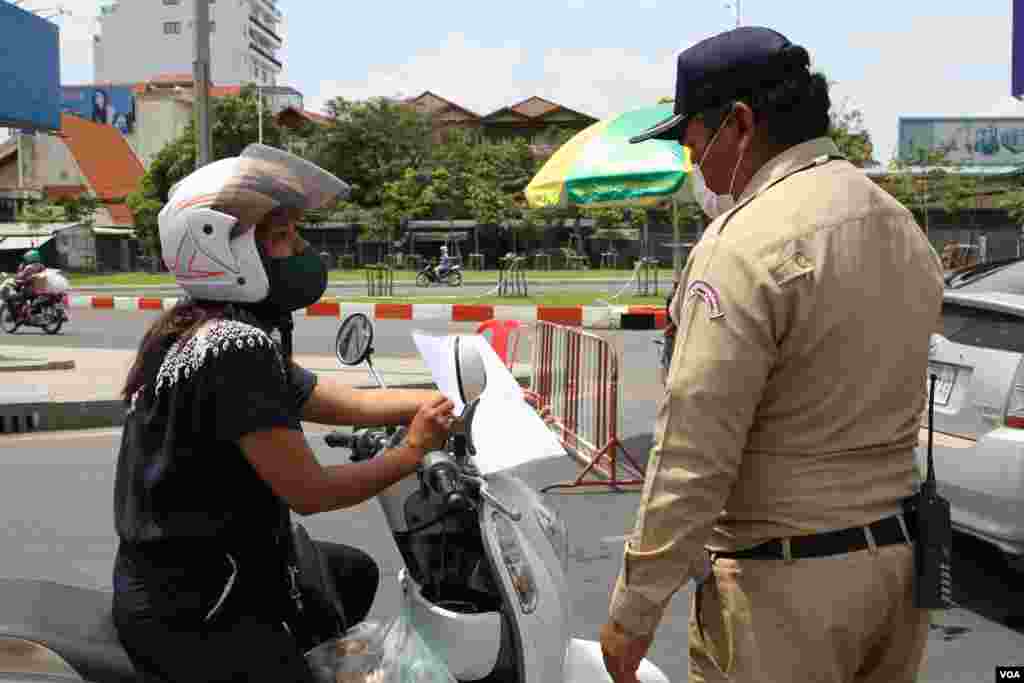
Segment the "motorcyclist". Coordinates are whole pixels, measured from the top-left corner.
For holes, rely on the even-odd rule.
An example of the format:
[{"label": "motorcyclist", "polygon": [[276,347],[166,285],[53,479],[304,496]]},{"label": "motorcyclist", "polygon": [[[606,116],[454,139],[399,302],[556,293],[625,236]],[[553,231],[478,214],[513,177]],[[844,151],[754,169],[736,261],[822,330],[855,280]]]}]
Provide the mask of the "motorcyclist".
[{"label": "motorcyclist", "polygon": [[452,260],[449,255],[447,246],[443,245],[440,248],[440,260],[438,265],[435,270],[435,273],[438,280],[443,280],[451,269],[452,265]]},{"label": "motorcyclist", "polygon": [[[286,575],[291,512],[306,515],[356,506],[413,472],[428,451],[444,447],[452,422],[452,403],[438,392],[415,390],[357,390],[299,367],[291,358],[291,313],[318,300],[327,287],[324,263],[295,230],[302,214],[347,193],[349,186],[319,167],[275,148],[252,144],[239,156],[207,164],[173,187],[159,218],[159,234],[165,263],[187,295],[147,330],[121,394],[128,408],[117,465],[114,498],[115,526],[120,539],[113,577],[113,614],[119,637],[137,671],[168,682],[231,681],[314,681],[289,619],[295,624]],[[409,425],[404,442],[368,461],[330,466],[320,464],[303,435],[300,420],[332,425]],[[379,579],[379,568],[364,552],[338,544],[317,542],[336,582],[348,625],[361,621],[372,606]]]},{"label": "motorcyclist", "polygon": [[38,250],[33,249],[26,252],[22,258],[23,262],[16,273],[14,279],[16,294],[16,305],[19,310],[24,303],[31,303],[35,294],[33,286],[33,279],[40,274],[46,272],[47,268],[42,262],[41,254]]}]

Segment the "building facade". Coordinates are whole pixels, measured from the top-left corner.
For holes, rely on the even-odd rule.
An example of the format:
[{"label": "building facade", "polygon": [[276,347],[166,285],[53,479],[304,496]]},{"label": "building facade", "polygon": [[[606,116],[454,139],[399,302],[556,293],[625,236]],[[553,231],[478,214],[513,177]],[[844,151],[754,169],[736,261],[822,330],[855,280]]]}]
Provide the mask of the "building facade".
[{"label": "building facade", "polygon": [[[146,82],[158,74],[191,72],[194,59],[194,0],[132,0],[107,3],[102,6],[99,19],[100,33],[94,37],[95,82],[100,83],[129,83]],[[284,42],[282,35],[283,16],[275,0],[210,0],[211,41],[211,81],[219,85],[236,85],[253,82],[263,85],[277,85],[284,67],[280,52]]]}]

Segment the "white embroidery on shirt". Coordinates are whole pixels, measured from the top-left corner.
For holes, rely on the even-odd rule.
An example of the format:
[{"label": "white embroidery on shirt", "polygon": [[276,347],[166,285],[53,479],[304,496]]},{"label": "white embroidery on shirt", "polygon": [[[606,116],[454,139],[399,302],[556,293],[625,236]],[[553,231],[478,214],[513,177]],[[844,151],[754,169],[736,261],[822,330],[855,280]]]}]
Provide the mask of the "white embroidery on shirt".
[{"label": "white embroidery on shirt", "polygon": [[154,393],[159,393],[162,388],[176,384],[183,377],[187,379],[211,360],[223,354],[248,348],[272,348],[278,361],[278,369],[285,375],[283,359],[276,345],[268,334],[255,326],[235,320],[215,320],[183,344],[179,341],[174,343],[167,353],[158,373]]}]

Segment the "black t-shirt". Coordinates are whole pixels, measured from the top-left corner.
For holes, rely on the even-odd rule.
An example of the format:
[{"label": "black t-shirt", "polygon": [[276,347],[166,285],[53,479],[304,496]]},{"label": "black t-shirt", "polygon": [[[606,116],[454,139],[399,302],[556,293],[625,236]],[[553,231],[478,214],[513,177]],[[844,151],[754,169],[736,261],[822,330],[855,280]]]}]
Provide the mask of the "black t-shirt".
[{"label": "black t-shirt", "polygon": [[207,325],[188,341],[175,343],[165,355],[153,386],[146,386],[134,396],[126,420],[118,461],[115,486],[115,525],[123,546],[146,549],[204,547],[242,551],[269,547],[288,510],[246,459],[237,441],[247,433],[278,427],[300,429],[300,409],[316,385],[316,376],[292,363],[286,364],[275,341],[261,328],[237,320],[217,320]]}]

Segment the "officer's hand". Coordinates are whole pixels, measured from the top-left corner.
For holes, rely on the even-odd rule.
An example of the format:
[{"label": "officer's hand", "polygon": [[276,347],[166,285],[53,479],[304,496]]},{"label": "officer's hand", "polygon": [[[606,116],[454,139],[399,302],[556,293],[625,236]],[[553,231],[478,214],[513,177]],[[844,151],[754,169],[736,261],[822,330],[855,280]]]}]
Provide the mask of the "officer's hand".
[{"label": "officer's hand", "polygon": [[411,446],[428,450],[437,450],[443,448],[448,438],[453,418],[452,412],[454,408],[452,401],[439,394],[422,404],[411,422],[406,440]]},{"label": "officer's hand", "polygon": [[651,637],[637,637],[627,632],[613,620],[609,620],[602,628],[600,635],[600,642],[606,669],[615,683],[637,683],[636,672],[649,649],[652,641]]}]

